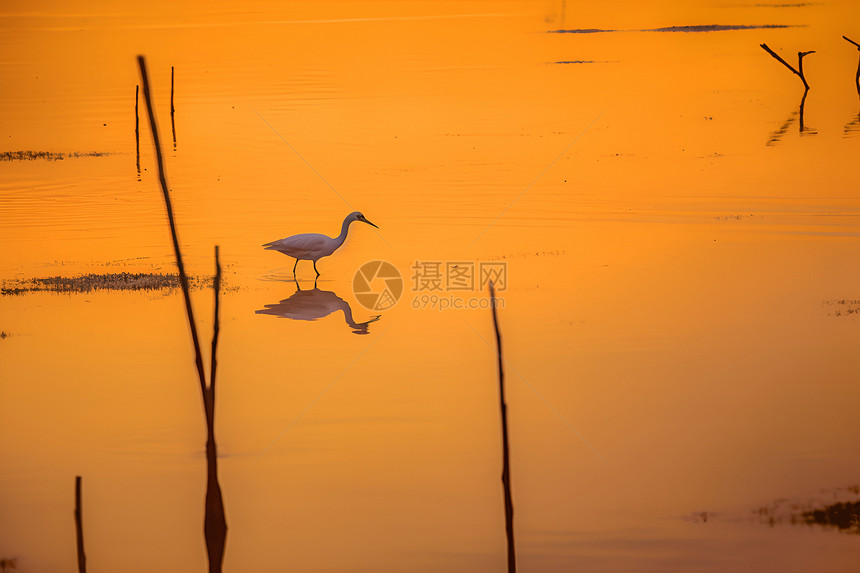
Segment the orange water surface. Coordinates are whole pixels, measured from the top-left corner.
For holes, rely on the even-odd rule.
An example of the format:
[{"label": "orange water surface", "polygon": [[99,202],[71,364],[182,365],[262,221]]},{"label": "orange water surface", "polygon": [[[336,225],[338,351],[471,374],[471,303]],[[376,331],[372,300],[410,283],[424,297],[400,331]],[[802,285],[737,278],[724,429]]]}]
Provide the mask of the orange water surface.
[{"label": "orange water surface", "polygon": [[[135,137],[136,55],[146,55],[181,245],[191,275],[211,275],[217,243],[223,267],[216,418],[220,484],[228,527],[222,570],[266,572],[491,572],[506,568],[495,341],[485,285],[422,284],[427,266],[506,265],[499,314],[505,361],[517,559],[520,571],[849,572],[860,567],[860,536],[764,519],[755,510],[783,498],[801,505],[860,484],[860,351],[860,103],[854,79],[860,53],[841,36],[860,41],[860,4],[855,2],[653,1],[419,1],[32,3],[6,0],[0,7],[0,152],[31,150],[67,154],[63,160],[0,160],[0,279],[6,287],[33,278],[119,272],[174,272],[175,266],[145,107],[141,97],[139,155]],[[82,475],[84,541],[90,571],[204,571],[208,565],[203,533],[206,428],[181,293],[174,291],[4,294],[0,300],[0,552],[24,573],[75,570],[74,477]],[[304,231],[335,235],[349,212],[362,211],[379,229],[355,223],[343,248],[318,262],[321,277],[303,260],[293,281],[293,260],[260,245]],[[390,262],[402,274],[403,292],[391,308],[366,308],[353,291],[356,269],[375,259]],[[213,294],[199,287],[191,293],[208,366]],[[794,65],[801,50],[810,90],[805,100],[800,80],[759,47],[763,42]],[[175,115],[170,114],[171,66],[175,71]],[[332,312],[310,321],[314,304]],[[378,276],[369,286],[380,293],[388,284]]]}]

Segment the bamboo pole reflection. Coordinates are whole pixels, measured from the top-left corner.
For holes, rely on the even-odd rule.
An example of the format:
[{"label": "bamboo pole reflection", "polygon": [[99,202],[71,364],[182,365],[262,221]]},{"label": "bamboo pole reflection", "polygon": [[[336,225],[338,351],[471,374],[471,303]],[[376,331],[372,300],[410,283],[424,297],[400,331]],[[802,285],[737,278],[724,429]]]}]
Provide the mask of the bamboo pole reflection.
[{"label": "bamboo pole reflection", "polygon": [[808,93],[807,89],[803,94],[800,101],[798,114],[799,116],[799,135],[814,135],[818,133],[815,129],[807,126],[804,121],[804,115],[805,103]]},{"label": "bamboo pole reflection", "polygon": [[204,531],[208,556],[210,573],[221,572],[226,541],[227,527],[222,494],[217,471],[217,449],[214,430],[216,376],[217,364],[217,348],[220,329],[220,302],[221,270],[218,245],[215,249],[216,270],[213,287],[214,291],[214,321],[211,349],[210,383],[208,388],[204,389],[204,404],[207,429],[206,455],[207,459],[207,485],[205,502]]},{"label": "bamboo pole reflection", "polygon": [[814,135],[819,132],[815,129],[807,126],[804,119],[805,102],[808,94],[808,90],[804,90],[797,110],[792,112],[782,125],[770,135],[766,145],[771,146],[779,142],[789,130],[796,119],[799,119],[798,133],[801,135]]}]

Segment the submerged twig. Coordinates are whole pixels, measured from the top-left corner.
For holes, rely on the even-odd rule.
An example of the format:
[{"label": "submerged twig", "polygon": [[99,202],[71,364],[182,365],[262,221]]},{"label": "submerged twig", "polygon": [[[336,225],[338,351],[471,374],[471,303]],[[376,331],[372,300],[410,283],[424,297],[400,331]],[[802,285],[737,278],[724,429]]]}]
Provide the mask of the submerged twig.
[{"label": "submerged twig", "polygon": [[810,54],[815,53],[815,51],[798,52],[798,68],[796,69],[770,48],[764,43],[759,45],[773,57],[795,74],[799,76],[806,90],[809,90],[810,87],[803,73],[803,58]]},{"label": "submerged twig", "polygon": [[501,340],[497,317],[494,285],[491,281],[489,285],[492,315],[497,347],[497,355],[502,433],[503,462],[502,481],[504,492],[505,518],[507,545],[507,553],[508,573],[516,573],[516,565],[513,520],[513,509],[509,461],[509,447],[507,421],[507,408],[505,400],[504,381],[504,375]]},{"label": "submerged twig", "polygon": [[75,481],[75,511],[74,513],[76,529],[77,560],[79,573],[86,573],[86,558],[84,548],[82,518],[82,505],[81,498],[82,476],[76,476]]}]

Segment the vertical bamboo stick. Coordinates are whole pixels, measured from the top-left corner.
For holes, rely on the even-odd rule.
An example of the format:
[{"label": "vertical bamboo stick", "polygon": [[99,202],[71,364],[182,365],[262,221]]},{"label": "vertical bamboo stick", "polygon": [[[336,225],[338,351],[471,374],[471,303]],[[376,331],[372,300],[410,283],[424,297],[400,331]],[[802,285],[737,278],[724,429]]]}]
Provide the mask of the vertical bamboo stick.
[{"label": "vertical bamboo stick", "polygon": [[140,179],[140,155],[139,132],[139,85],[136,85],[135,96],[135,130],[136,152],[136,166],[138,177]]},{"label": "vertical bamboo stick", "polygon": [[502,473],[502,481],[504,492],[505,520],[507,543],[507,553],[508,573],[516,573],[516,564],[513,521],[513,509],[509,461],[509,446],[507,420],[507,408],[505,400],[505,390],[501,338],[498,324],[494,286],[491,281],[489,285],[492,315],[497,347],[497,355],[500,403],[502,434],[503,464]]},{"label": "vertical bamboo stick", "polygon": [[170,106],[170,111],[172,134],[174,151],[176,148],[176,137],[175,118],[174,95],[174,68],[175,67],[171,66],[171,83]]}]

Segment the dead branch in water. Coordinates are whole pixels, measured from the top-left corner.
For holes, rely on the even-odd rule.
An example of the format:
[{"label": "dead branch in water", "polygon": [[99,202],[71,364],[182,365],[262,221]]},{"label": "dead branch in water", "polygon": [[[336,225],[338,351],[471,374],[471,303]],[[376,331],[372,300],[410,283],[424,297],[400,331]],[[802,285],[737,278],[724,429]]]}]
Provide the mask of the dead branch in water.
[{"label": "dead branch in water", "polygon": [[74,513],[76,529],[77,551],[77,555],[78,569],[79,573],[86,573],[86,558],[84,548],[82,518],[81,485],[82,477],[76,475],[75,482],[75,511]]},{"label": "dead branch in water", "polygon": [[796,69],[765,44],[763,43],[759,45],[773,57],[780,62],[795,74],[799,76],[806,90],[809,90],[810,87],[803,73],[803,57],[813,53],[816,51],[798,52],[798,68]]},{"label": "dead branch in water", "polygon": [[489,285],[493,322],[497,347],[497,355],[502,433],[503,460],[502,481],[504,492],[505,517],[507,544],[507,553],[508,573],[516,573],[516,565],[513,522],[513,509],[509,462],[509,447],[507,421],[507,408],[505,400],[504,381],[504,375],[501,340],[497,317],[494,285],[491,281]]}]

